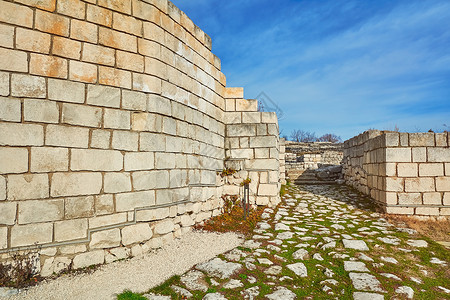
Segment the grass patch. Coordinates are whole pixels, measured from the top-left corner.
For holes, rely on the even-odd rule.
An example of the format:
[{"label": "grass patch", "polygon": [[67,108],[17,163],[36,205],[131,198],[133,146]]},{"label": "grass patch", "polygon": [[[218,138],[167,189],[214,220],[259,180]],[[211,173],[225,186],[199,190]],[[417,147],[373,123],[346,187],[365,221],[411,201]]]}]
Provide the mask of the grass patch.
[{"label": "grass patch", "polygon": [[128,290],[125,291],[117,296],[117,299],[120,300],[147,300],[147,298],[142,296],[141,294],[134,293]]}]

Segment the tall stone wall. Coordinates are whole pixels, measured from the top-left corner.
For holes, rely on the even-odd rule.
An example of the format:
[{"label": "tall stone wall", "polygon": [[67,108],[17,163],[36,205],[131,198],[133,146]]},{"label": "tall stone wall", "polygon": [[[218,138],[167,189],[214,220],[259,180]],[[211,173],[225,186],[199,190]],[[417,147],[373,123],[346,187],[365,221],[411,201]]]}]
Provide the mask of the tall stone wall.
[{"label": "tall stone wall", "polygon": [[[39,249],[41,274],[47,275],[71,265],[75,268],[117,260],[161,245],[189,230],[194,224],[220,213],[224,181],[218,174],[225,166],[226,159],[240,159],[254,180],[252,192],[259,197],[267,197],[268,201],[255,201],[259,203],[276,203],[279,176],[278,163],[278,127],[275,114],[261,113],[254,120],[255,103],[242,99],[236,100],[234,111],[242,111],[242,118],[232,125],[245,127],[249,124],[260,131],[247,137],[247,144],[227,146],[236,136],[229,122],[228,101],[236,89],[227,88],[220,61],[211,51],[211,39],[182,12],[168,0],[0,0],[0,250],[3,259],[11,252],[26,248]],[[250,156],[241,156],[237,149],[255,152]],[[259,168],[263,161],[271,162]]]},{"label": "tall stone wall", "polygon": [[450,216],[450,144],[449,133],[408,133],[368,131],[349,140],[344,143],[344,175],[346,183],[369,195],[384,208],[387,213],[398,214],[438,216]]}]

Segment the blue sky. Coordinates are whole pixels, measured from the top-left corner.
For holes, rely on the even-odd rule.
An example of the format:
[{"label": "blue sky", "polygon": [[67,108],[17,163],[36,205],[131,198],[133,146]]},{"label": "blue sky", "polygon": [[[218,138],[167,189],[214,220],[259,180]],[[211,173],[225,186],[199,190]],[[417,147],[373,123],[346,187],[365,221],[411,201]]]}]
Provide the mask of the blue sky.
[{"label": "blue sky", "polygon": [[284,112],[279,124],[283,134],[289,136],[294,128],[314,132],[318,135],[334,133],[346,140],[368,129],[392,130],[397,126],[402,131],[450,130],[450,0],[244,0],[173,0],[175,4],[213,39],[213,51],[222,61],[222,72],[227,76],[227,87],[245,87],[245,98],[254,99],[263,91]]}]

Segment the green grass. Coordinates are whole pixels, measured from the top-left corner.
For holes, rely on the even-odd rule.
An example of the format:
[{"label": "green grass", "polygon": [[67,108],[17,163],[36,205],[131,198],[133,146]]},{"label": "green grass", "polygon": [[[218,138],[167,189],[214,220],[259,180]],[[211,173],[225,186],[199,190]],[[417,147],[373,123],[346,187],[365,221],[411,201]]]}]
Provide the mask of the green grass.
[{"label": "green grass", "polygon": [[117,299],[120,300],[147,300],[147,298],[142,296],[142,295],[134,293],[128,290],[127,290],[117,296]]}]

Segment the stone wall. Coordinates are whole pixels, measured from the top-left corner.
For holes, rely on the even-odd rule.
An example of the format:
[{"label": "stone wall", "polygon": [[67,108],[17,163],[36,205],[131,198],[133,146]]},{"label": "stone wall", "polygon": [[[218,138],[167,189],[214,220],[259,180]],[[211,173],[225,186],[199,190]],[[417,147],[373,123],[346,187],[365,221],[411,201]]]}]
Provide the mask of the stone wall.
[{"label": "stone wall", "polygon": [[286,168],[288,171],[293,170],[312,170],[331,165],[339,165],[342,163],[343,155],[343,144],[341,143],[316,142],[306,143],[299,143],[290,141],[286,143],[286,153],[285,157],[286,161]]},{"label": "stone wall", "polygon": [[[222,195],[225,182],[218,174],[225,166],[225,161],[240,160],[246,175],[252,177],[254,201],[261,204],[275,204],[278,200],[279,174],[279,149],[278,126],[275,114],[256,112],[256,102],[243,99],[242,89],[227,88],[220,61],[211,51],[211,39],[182,12],[168,0],[15,0],[0,0],[0,252],[5,259],[8,253],[22,249],[39,249],[41,274],[48,275],[72,264],[75,268],[121,259],[157,247],[186,232],[195,224],[220,213]],[[239,136],[240,128],[251,128],[244,135]],[[239,119],[230,121],[238,113]]]},{"label": "stone wall", "polygon": [[450,216],[450,144],[449,133],[408,133],[368,131],[349,140],[344,143],[344,176],[347,183],[362,192],[369,195],[389,213],[398,214],[437,216]]}]

